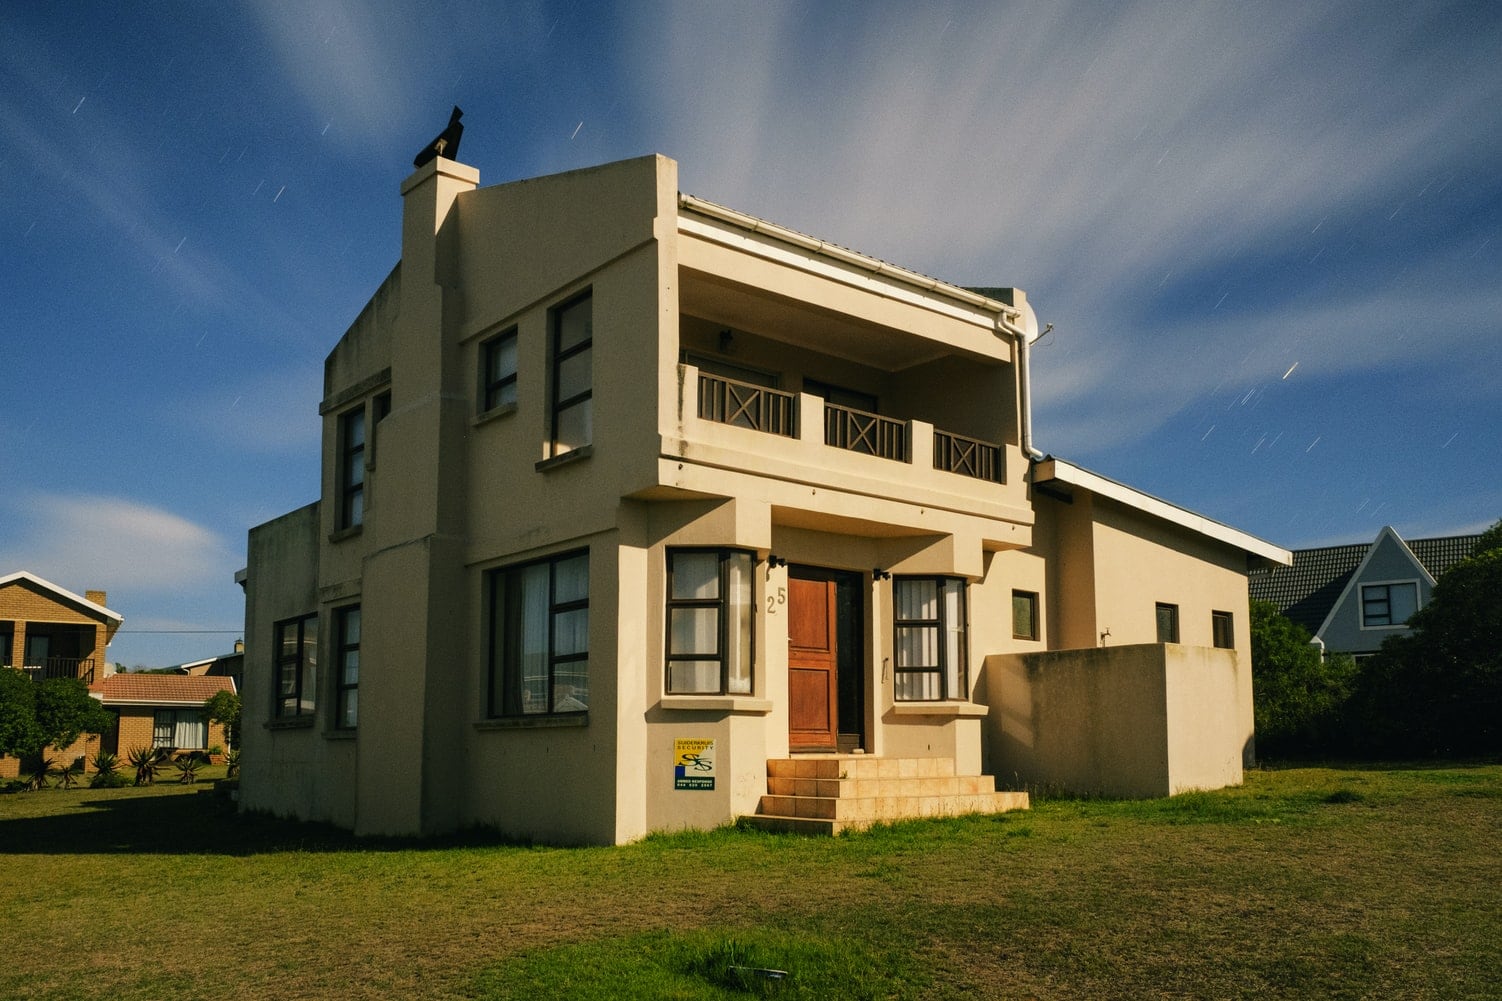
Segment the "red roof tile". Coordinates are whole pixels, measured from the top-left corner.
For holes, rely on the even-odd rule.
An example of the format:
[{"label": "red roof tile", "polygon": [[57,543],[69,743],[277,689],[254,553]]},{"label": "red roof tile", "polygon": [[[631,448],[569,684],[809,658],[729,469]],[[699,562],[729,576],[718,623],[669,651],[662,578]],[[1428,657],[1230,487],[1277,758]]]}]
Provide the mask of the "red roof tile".
[{"label": "red roof tile", "polygon": [[184,704],[200,705],[221,690],[235,691],[233,681],[230,677],[192,676],[171,674],[119,673],[105,678],[95,686],[95,690],[101,693],[105,704],[119,703]]}]

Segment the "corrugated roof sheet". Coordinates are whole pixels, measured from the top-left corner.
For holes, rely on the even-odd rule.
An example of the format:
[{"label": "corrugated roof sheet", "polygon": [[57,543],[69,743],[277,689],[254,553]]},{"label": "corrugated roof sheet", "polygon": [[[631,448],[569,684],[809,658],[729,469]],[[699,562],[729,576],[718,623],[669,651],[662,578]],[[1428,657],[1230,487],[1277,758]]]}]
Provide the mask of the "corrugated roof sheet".
[{"label": "corrugated roof sheet", "polygon": [[[1293,563],[1289,566],[1253,571],[1248,578],[1251,599],[1273,602],[1291,620],[1303,626],[1312,634],[1319,629],[1355,571],[1374,543],[1363,543],[1293,551]],[[1480,535],[1468,535],[1404,541],[1429,574],[1437,579],[1455,563],[1470,556]]]},{"label": "corrugated roof sheet", "polygon": [[192,676],[171,674],[119,673],[105,678],[94,687],[102,694],[104,703],[108,705],[112,703],[201,704],[221,690],[235,691],[233,681],[230,677]]}]

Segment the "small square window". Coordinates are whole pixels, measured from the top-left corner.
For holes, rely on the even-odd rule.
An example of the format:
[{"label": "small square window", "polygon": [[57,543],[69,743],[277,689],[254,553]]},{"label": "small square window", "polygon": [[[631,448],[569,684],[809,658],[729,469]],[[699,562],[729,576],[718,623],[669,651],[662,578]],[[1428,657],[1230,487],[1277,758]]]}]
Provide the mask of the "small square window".
[{"label": "small square window", "polygon": [[1013,637],[1019,639],[1038,640],[1038,628],[1037,613],[1038,593],[1013,590],[1012,597]]},{"label": "small square window", "polygon": [[1158,643],[1179,643],[1179,606],[1174,604],[1158,603],[1156,607],[1157,639]]}]

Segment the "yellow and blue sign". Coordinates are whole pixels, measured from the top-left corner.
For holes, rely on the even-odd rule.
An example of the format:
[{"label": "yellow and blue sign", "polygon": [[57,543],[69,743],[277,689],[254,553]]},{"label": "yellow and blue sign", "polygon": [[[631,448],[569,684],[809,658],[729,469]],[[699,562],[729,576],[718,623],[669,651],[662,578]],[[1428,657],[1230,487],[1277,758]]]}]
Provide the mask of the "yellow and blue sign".
[{"label": "yellow and blue sign", "polygon": [[678,790],[713,790],[715,786],[715,740],[703,738],[676,738],[674,742],[674,788]]}]

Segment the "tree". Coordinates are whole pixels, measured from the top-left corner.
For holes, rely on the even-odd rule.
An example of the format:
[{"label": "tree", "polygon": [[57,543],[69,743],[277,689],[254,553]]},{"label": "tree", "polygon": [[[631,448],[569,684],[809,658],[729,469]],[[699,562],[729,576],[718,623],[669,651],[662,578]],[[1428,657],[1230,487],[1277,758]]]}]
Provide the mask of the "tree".
[{"label": "tree", "polygon": [[1335,735],[1341,708],[1352,691],[1357,673],[1355,661],[1346,654],[1323,655],[1306,629],[1288,619],[1270,602],[1252,601],[1250,618],[1256,737],[1259,750],[1282,754],[1315,753],[1328,749]]},{"label": "tree", "polygon": [[237,693],[225,689],[216,693],[205,702],[205,710],[210,720],[219,722],[224,725],[226,742],[232,748],[237,746],[241,720],[241,698]]},{"label": "tree", "polygon": [[0,668],[0,751],[20,757],[24,768],[38,766],[47,747],[66,748],[84,734],[103,734],[113,725],[114,717],[99,701],[91,697],[85,684],[78,679],[57,678],[34,682],[17,670]]},{"label": "tree", "polygon": [[1358,719],[1368,750],[1425,754],[1490,753],[1502,750],[1502,588],[1502,525],[1501,521],[1487,532],[1474,555],[1453,565],[1438,581],[1429,602],[1409,620],[1410,635],[1391,637],[1370,664],[1361,687]]}]

